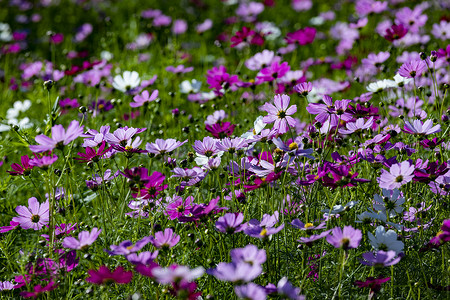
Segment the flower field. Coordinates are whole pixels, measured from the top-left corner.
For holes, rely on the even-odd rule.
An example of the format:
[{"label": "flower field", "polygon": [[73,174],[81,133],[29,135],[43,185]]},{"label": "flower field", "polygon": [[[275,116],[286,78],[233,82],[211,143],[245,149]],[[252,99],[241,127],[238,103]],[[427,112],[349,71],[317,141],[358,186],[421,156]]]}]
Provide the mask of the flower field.
[{"label": "flower field", "polygon": [[2,299],[347,299],[446,299],[450,297],[450,45],[450,2],[446,0],[422,1],[390,0],[253,0],[98,1],[94,0],[0,0],[0,295]]}]

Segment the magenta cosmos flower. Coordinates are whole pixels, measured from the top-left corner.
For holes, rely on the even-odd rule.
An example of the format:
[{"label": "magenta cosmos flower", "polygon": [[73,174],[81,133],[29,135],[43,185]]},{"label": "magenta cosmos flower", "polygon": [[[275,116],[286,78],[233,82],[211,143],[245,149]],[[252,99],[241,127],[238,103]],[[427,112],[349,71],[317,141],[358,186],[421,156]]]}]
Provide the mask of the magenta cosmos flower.
[{"label": "magenta cosmos flower", "polygon": [[296,122],[294,118],[289,116],[293,114],[297,111],[297,106],[295,105],[288,107],[290,102],[290,97],[287,95],[278,95],[280,94],[274,96],[274,105],[269,103],[265,103],[262,108],[262,109],[270,114],[266,116],[262,119],[266,123],[271,123],[275,122],[274,127],[278,132],[280,134],[286,133],[289,129],[289,126],[295,127]]},{"label": "magenta cosmos flower", "polygon": [[332,229],[331,234],[326,237],[327,242],[337,248],[341,248],[345,250],[352,248],[357,248],[359,245],[362,238],[362,234],[359,229],[355,229],[351,226],[344,226],[343,230],[338,227]]},{"label": "magenta cosmos flower", "polygon": [[13,176],[24,175],[26,176],[30,174],[31,170],[34,166],[33,166],[29,164],[30,160],[30,159],[27,154],[23,156],[21,156],[21,165],[16,163],[11,164],[11,169],[12,167],[13,171],[7,171],[9,174]]},{"label": "magenta cosmos flower", "polygon": [[125,271],[123,267],[120,266],[112,272],[105,266],[101,266],[98,271],[94,270],[88,270],[89,277],[85,280],[89,282],[100,285],[105,283],[114,282],[120,284],[125,284],[131,282],[133,272],[129,271]]},{"label": "magenta cosmos flower", "polygon": [[380,187],[381,188],[392,190],[396,188],[400,188],[403,185],[411,181],[414,176],[414,172],[415,168],[413,164],[412,166],[408,161],[404,161],[404,162],[392,165],[389,171],[382,169],[381,172],[381,176],[377,179]]},{"label": "magenta cosmos flower", "polygon": [[49,202],[47,201],[41,205],[35,197],[28,198],[29,207],[22,206],[20,205],[16,207],[16,211],[19,215],[18,217],[14,217],[11,221],[18,222],[23,229],[30,229],[39,230],[45,225],[49,224]]},{"label": "magenta cosmos flower", "polygon": [[62,125],[56,125],[52,127],[52,139],[42,134],[35,137],[35,141],[40,145],[29,145],[31,151],[36,153],[40,153],[53,150],[53,149],[61,147],[68,144],[83,134],[83,126],[80,127],[79,121],[73,120],[68,127],[66,131]]},{"label": "magenta cosmos flower", "polygon": [[83,231],[78,234],[78,241],[76,238],[72,237],[66,237],[63,241],[62,246],[66,248],[81,250],[85,250],[88,247],[95,242],[102,230],[97,228],[93,228],[91,232],[87,231]]}]

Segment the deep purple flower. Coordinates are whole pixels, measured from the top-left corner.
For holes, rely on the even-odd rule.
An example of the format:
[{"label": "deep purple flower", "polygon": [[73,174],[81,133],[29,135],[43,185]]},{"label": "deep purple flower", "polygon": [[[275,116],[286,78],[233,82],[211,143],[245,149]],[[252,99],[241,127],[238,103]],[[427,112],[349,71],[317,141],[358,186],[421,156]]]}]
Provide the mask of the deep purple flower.
[{"label": "deep purple flower", "polygon": [[402,38],[408,33],[408,29],[402,24],[397,25],[395,24],[390,27],[391,28],[386,29],[386,31],[384,37],[387,40],[391,42],[395,41],[393,40],[398,40]]},{"label": "deep purple flower", "polygon": [[360,229],[355,229],[351,226],[344,226],[343,231],[340,227],[336,227],[331,230],[332,235],[328,235],[326,238],[327,242],[337,248],[341,248],[345,250],[352,248],[357,248],[359,245],[362,238],[362,233]]},{"label": "deep purple flower", "polygon": [[381,290],[381,284],[386,282],[390,280],[390,277],[384,278],[383,278],[381,274],[378,278],[371,277],[367,277],[366,281],[355,281],[354,285],[359,287],[362,288],[366,287],[370,288],[371,292],[371,293],[375,293]]},{"label": "deep purple flower", "polygon": [[86,147],[85,152],[86,153],[78,152],[77,155],[81,157],[79,157],[73,158],[76,160],[87,163],[90,162],[97,162],[101,159],[103,159],[105,155],[110,149],[110,147],[109,147],[105,149],[106,145],[106,144],[104,140],[98,149],[99,150],[96,150],[90,147]]},{"label": "deep purple flower", "polygon": [[152,241],[152,237],[144,237],[144,238],[138,241],[134,244],[131,241],[127,240],[121,243],[117,246],[117,245],[110,245],[111,251],[107,250],[104,250],[111,255],[125,255],[125,256],[138,251],[142,249],[145,245]]},{"label": "deep purple flower", "polygon": [[427,68],[427,67],[426,63],[422,60],[412,60],[414,61],[407,62],[402,65],[399,69],[398,72],[400,76],[407,78],[413,78],[420,77],[422,74]]},{"label": "deep purple flower", "polygon": [[123,267],[119,266],[115,270],[111,272],[106,266],[101,266],[98,271],[92,269],[88,271],[89,277],[85,279],[88,282],[100,285],[105,284],[110,282],[114,282],[120,284],[125,284],[130,282],[134,274],[130,271],[125,271]]},{"label": "deep purple flower", "polygon": [[31,170],[34,166],[29,165],[30,159],[27,154],[23,156],[21,156],[21,165],[16,163],[11,164],[11,168],[15,171],[7,171],[10,175],[15,176],[22,175],[26,176],[30,174]]},{"label": "deep purple flower", "polygon": [[50,281],[47,285],[43,287],[44,286],[38,285],[34,286],[34,291],[30,292],[26,291],[22,291],[20,294],[21,296],[25,298],[29,298],[32,297],[36,299],[37,297],[45,292],[51,291],[55,289],[58,285],[54,283],[56,282]]},{"label": "deep purple flower", "polygon": [[52,150],[56,148],[60,148],[68,144],[83,134],[83,126],[80,127],[79,121],[73,120],[69,125],[66,131],[62,125],[56,125],[52,127],[52,139],[42,134],[35,137],[36,142],[41,145],[29,145],[31,151],[36,153],[40,153]]},{"label": "deep purple flower", "polygon": [[236,126],[235,124],[231,124],[230,122],[222,122],[220,123],[213,124],[211,125],[207,124],[205,125],[205,129],[210,132],[216,138],[223,138],[228,137],[232,135]]},{"label": "deep purple flower", "polygon": [[84,250],[86,249],[96,241],[98,237],[102,230],[94,227],[91,232],[87,231],[83,231],[78,234],[78,239],[77,239],[73,237],[68,237],[64,238],[62,245],[62,246],[66,248],[80,250]]},{"label": "deep purple flower", "polygon": [[317,30],[315,28],[311,27],[305,27],[307,28],[297,30],[297,31],[289,33],[286,36],[286,41],[290,44],[298,43],[300,45],[305,45],[309,44],[313,42],[315,38]]},{"label": "deep purple flower", "polygon": [[279,135],[285,133],[289,130],[289,126],[295,127],[296,123],[296,119],[289,117],[297,111],[297,106],[295,105],[288,107],[290,102],[290,97],[287,95],[274,95],[274,105],[269,103],[265,103],[262,108],[265,111],[270,113],[262,119],[266,123],[271,123],[275,122],[273,128],[278,131]]},{"label": "deep purple flower", "polygon": [[22,206],[20,205],[16,207],[16,212],[20,215],[17,217],[13,217],[12,221],[20,223],[21,228],[25,229],[29,229],[31,228],[35,230],[39,230],[45,225],[49,224],[49,202],[47,201],[41,205],[35,197],[28,198],[29,207]]},{"label": "deep purple flower", "polygon": [[361,263],[368,266],[383,267],[391,266],[397,264],[401,259],[401,257],[395,257],[398,256],[396,252],[391,250],[386,252],[382,250],[377,251],[376,253],[368,252],[362,254],[363,259],[359,261],[361,262]]},{"label": "deep purple flower", "polygon": [[144,90],[139,96],[139,94],[134,96],[133,98],[134,102],[132,102],[131,101],[130,106],[134,108],[139,107],[140,107],[149,102],[156,100],[159,94],[159,92],[158,90],[154,90],[150,96],[148,90]]},{"label": "deep purple flower", "polygon": [[160,231],[155,233],[155,237],[151,237],[150,241],[156,248],[166,250],[171,248],[175,246],[180,240],[180,236],[173,232],[172,228],[167,228],[163,231],[165,232]]}]

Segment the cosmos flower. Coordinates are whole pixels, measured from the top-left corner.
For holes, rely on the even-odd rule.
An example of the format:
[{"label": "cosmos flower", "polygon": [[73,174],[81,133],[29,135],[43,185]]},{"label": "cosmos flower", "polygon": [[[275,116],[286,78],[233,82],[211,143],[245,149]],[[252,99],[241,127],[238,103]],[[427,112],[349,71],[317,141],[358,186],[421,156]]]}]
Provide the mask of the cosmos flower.
[{"label": "cosmos flower", "polygon": [[419,120],[414,120],[412,124],[408,121],[405,121],[405,125],[404,126],[403,131],[414,135],[428,135],[436,133],[441,131],[441,127],[439,124],[434,126],[433,127],[433,122],[430,118],[423,123]]},{"label": "cosmos flower", "polygon": [[420,77],[422,74],[427,68],[427,67],[426,63],[422,60],[415,60],[405,63],[399,68],[398,73],[401,76],[407,78],[413,78]]},{"label": "cosmos flower", "polygon": [[161,249],[169,249],[173,247],[179,242],[181,237],[175,233],[173,231],[171,228],[167,228],[163,231],[156,232],[154,237],[153,238],[152,236],[150,241],[156,248]]},{"label": "cosmos flower", "polygon": [[123,267],[119,266],[114,271],[110,271],[107,266],[101,266],[98,271],[92,269],[88,271],[89,277],[85,279],[88,282],[100,285],[105,284],[110,282],[114,282],[118,284],[125,284],[130,282],[134,274],[130,271],[125,271]]},{"label": "cosmos flower", "polygon": [[134,244],[131,241],[127,240],[123,242],[118,245],[110,245],[111,251],[107,250],[104,250],[111,255],[125,255],[125,256],[138,251],[142,249],[145,245],[149,243],[152,239],[151,237],[144,237],[144,238],[138,241]]},{"label": "cosmos flower", "polygon": [[374,210],[382,212],[389,215],[390,218],[394,217],[398,214],[402,213],[404,208],[401,205],[405,202],[405,198],[400,195],[400,191],[397,189],[392,190],[382,189],[383,197],[375,193],[374,199],[375,197],[373,206]]},{"label": "cosmos flower", "polygon": [[237,263],[240,262],[244,262],[253,265],[255,264],[260,265],[267,261],[265,260],[267,259],[266,252],[264,249],[259,249],[254,245],[250,244],[243,248],[236,248],[231,250],[230,252],[230,256],[233,262]]},{"label": "cosmos flower", "polygon": [[66,248],[80,250],[84,250],[86,249],[96,241],[98,237],[102,230],[95,227],[94,227],[91,232],[87,231],[83,231],[78,234],[78,239],[77,239],[73,237],[68,237],[64,238],[62,245],[62,246]]},{"label": "cosmos flower", "polygon": [[35,137],[36,142],[40,145],[29,145],[31,151],[36,153],[40,153],[52,150],[56,148],[60,148],[68,144],[83,134],[83,127],[85,126],[80,126],[79,121],[73,120],[68,127],[66,131],[62,125],[56,125],[52,127],[52,139],[42,134]]},{"label": "cosmos flower", "polygon": [[26,176],[30,174],[31,170],[34,166],[33,166],[29,164],[30,160],[30,159],[27,154],[23,156],[21,156],[21,164],[14,163],[10,166],[12,167],[13,171],[7,171],[10,175],[15,176],[22,175]]},{"label": "cosmos flower", "polygon": [[205,273],[203,267],[198,267],[194,269],[190,269],[189,267],[174,264],[166,268],[162,268],[158,267],[152,270],[153,275],[156,281],[161,284],[177,283],[184,282],[191,282],[196,279],[200,277]]},{"label": "cosmos flower", "polygon": [[215,225],[218,231],[225,233],[229,233],[230,234],[242,231],[246,228],[246,225],[242,223],[244,219],[244,215],[241,213],[227,213],[216,221]]},{"label": "cosmos flower", "polygon": [[292,116],[297,110],[297,106],[295,105],[288,107],[290,102],[290,97],[287,95],[274,95],[274,104],[269,103],[265,103],[262,108],[265,111],[269,114],[262,119],[266,123],[275,123],[273,128],[277,130],[279,134],[285,133],[289,130],[289,126],[295,127],[296,121]]},{"label": "cosmos flower", "polygon": [[392,190],[392,189],[399,188],[403,185],[409,182],[413,179],[415,167],[408,162],[410,161],[404,161],[404,162],[392,165],[389,171],[384,170],[386,169],[381,169],[381,176],[377,180],[379,184],[380,188]]},{"label": "cosmos flower", "polygon": [[326,237],[327,242],[337,248],[341,248],[345,250],[352,248],[357,248],[359,245],[362,238],[362,233],[360,229],[355,229],[351,226],[344,226],[343,230],[338,227],[332,228],[331,234]]},{"label": "cosmos flower", "polygon": [[24,291],[21,292],[20,295],[25,298],[30,298],[32,297],[36,299],[37,297],[45,292],[51,291],[57,288],[58,284],[55,284],[55,282],[51,281],[44,287],[40,285],[35,285],[32,292]]},{"label": "cosmos flower", "polygon": [[386,282],[390,280],[390,277],[384,278],[383,277],[381,274],[378,278],[370,277],[367,278],[366,281],[355,281],[354,285],[359,287],[361,288],[366,287],[370,288],[371,294],[372,294],[381,290],[381,284]]},{"label": "cosmos flower", "polygon": [[388,230],[387,232],[383,226],[378,226],[375,231],[375,235],[369,232],[368,234],[370,243],[375,249],[380,250],[386,251],[391,250],[395,251],[397,254],[403,251],[404,243],[397,239],[397,235],[394,230]]},{"label": "cosmos flower", "polygon": [[395,251],[388,251],[386,252],[382,250],[379,251],[375,253],[370,252],[364,253],[362,255],[363,259],[359,261],[361,262],[361,263],[368,266],[383,267],[391,266],[397,264],[401,259],[401,257],[395,257],[397,256]]},{"label": "cosmos flower", "polygon": [[144,90],[139,96],[139,94],[134,96],[133,98],[134,102],[132,102],[131,101],[130,106],[134,108],[143,106],[145,104],[153,101],[157,99],[159,94],[159,92],[158,90],[154,90],[150,96],[148,90]]},{"label": "cosmos flower", "polygon": [[116,75],[113,80],[112,84],[114,88],[122,92],[128,92],[135,88],[139,86],[141,80],[140,79],[139,74],[135,71],[126,71],[121,75]]},{"label": "cosmos flower", "polygon": [[249,282],[253,280],[261,274],[262,270],[262,266],[257,264],[251,265],[244,262],[233,263],[235,262],[230,263],[220,262],[216,268],[207,270],[207,274],[211,275],[222,281],[226,281],[236,283],[244,283]]},{"label": "cosmos flower", "polygon": [[40,230],[41,228],[49,223],[49,202],[47,201],[41,204],[38,201],[34,196],[28,199],[29,208],[21,205],[16,207],[16,212],[20,215],[17,217],[15,217],[11,220],[20,224],[21,228],[25,229],[29,229]]},{"label": "cosmos flower", "polygon": [[236,295],[241,299],[254,300],[264,300],[267,298],[266,293],[264,288],[252,282],[249,283],[245,285],[235,286],[234,290],[235,290]]}]

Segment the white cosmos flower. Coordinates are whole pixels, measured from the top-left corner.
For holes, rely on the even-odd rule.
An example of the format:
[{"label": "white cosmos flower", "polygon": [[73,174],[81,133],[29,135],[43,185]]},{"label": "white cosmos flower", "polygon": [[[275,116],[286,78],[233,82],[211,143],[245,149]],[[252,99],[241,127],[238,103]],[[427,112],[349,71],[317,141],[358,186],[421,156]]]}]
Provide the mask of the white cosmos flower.
[{"label": "white cosmos flower", "polygon": [[389,217],[394,217],[398,214],[403,212],[404,208],[401,205],[405,203],[405,198],[401,197],[398,189],[391,190],[383,189],[382,192],[383,196],[376,194],[374,197],[374,204],[373,206],[376,211],[380,211],[386,213],[384,214],[389,214]]},{"label": "white cosmos flower", "polygon": [[375,82],[369,84],[366,89],[370,92],[375,93],[380,92],[388,88],[397,87],[396,81],[385,79],[383,80],[382,80]]},{"label": "white cosmos flower", "polygon": [[397,235],[394,230],[389,230],[387,232],[383,226],[378,226],[375,231],[375,235],[369,232],[368,234],[370,243],[375,249],[380,250],[386,251],[391,250],[395,251],[397,254],[403,251],[404,243],[398,240],[397,239]]},{"label": "white cosmos flower", "polygon": [[130,91],[132,89],[136,88],[140,83],[140,79],[139,74],[135,71],[126,71],[121,75],[116,75],[114,78],[113,83],[113,87],[118,90],[124,92]]},{"label": "white cosmos flower", "polygon": [[413,79],[411,78],[407,78],[403,77],[397,73],[393,78],[397,86],[401,87],[413,81]]},{"label": "white cosmos flower", "polygon": [[197,79],[192,79],[191,81],[187,80],[182,81],[179,87],[180,88],[180,92],[185,94],[194,93],[198,93],[201,87],[202,83],[202,82],[195,80]]}]

